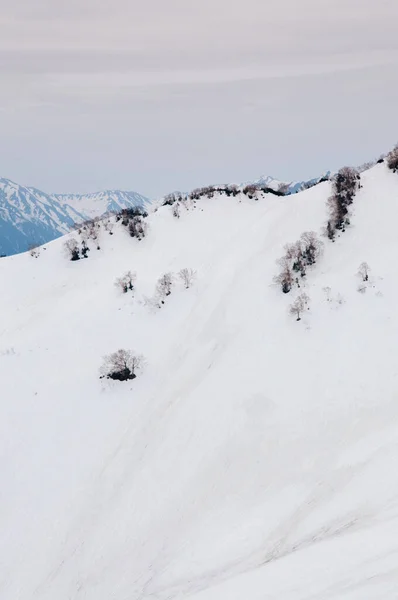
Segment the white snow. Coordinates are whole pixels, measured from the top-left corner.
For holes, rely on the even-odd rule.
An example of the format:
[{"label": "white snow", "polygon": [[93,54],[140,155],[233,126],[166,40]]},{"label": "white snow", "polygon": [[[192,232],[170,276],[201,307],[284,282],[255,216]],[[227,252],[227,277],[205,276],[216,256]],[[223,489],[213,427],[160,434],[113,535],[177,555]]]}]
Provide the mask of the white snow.
[{"label": "white snow", "polygon": [[[296,241],[304,230],[320,231],[327,218],[328,182],[284,199],[270,194],[260,201],[218,197],[200,200],[176,220],[167,206],[150,215],[148,236],[140,242],[131,238],[119,223],[111,236],[102,231],[99,252],[93,246],[88,258],[72,263],[64,256],[63,238],[46,245],[37,259],[26,254],[0,259],[0,412],[0,598],[7,600],[265,600],[349,600],[396,599],[398,586],[398,368],[397,255],[396,215],[398,177],[379,165],[361,175],[363,186],[354,200],[352,224],[333,244],[325,239],[325,254],[308,274],[305,289],[311,300],[309,313],[298,323],[287,312],[298,291],[285,295],[271,283],[285,243]],[[146,368],[132,383],[106,383],[97,376],[104,355],[120,348],[132,348],[146,357]],[[143,300],[152,295],[159,275],[185,267],[197,270],[196,282],[188,291],[178,282],[160,310],[152,311]],[[119,295],[113,281],[130,268],[138,274],[135,294]],[[373,270],[365,293],[358,293],[357,267],[365,260]],[[329,302],[323,288],[331,287]]]}]

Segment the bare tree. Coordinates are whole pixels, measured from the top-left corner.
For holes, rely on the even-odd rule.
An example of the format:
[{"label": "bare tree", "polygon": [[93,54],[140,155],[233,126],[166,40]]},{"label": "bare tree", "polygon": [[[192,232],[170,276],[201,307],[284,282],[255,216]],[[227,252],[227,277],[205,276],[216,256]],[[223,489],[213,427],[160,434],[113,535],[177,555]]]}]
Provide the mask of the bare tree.
[{"label": "bare tree", "polygon": [[184,284],[186,289],[190,288],[196,276],[196,271],[190,268],[184,268],[179,271],[179,276],[181,280],[182,280]]},{"label": "bare tree", "polygon": [[317,237],[316,233],[312,231],[302,233],[300,240],[300,245],[302,249],[302,253],[304,261],[309,267],[315,263],[322,253],[323,249],[323,244]]},{"label": "bare tree", "polygon": [[388,153],[387,158],[387,165],[389,169],[395,172],[398,170],[398,145],[396,145],[393,150]]},{"label": "bare tree", "polygon": [[255,184],[248,184],[243,188],[242,192],[246,195],[251,199],[257,199],[258,186]]},{"label": "bare tree", "polygon": [[240,193],[239,187],[235,184],[229,184],[224,187],[224,192],[227,196],[231,196],[231,195],[235,197],[236,196]]},{"label": "bare tree", "polygon": [[129,290],[132,291],[134,290],[134,285],[136,278],[136,273],[131,272],[133,271],[128,271],[121,277],[116,279],[115,284],[115,286],[122,290],[123,293],[127,293]]},{"label": "bare tree", "polygon": [[307,294],[303,293],[301,294],[300,294],[289,308],[289,310],[290,314],[297,317],[297,321],[301,320],[301,316],[304,311],[308,306],[310,300]]},{"label": "bare tree", "polygon": [[285,254],[285,259],[293,261],[297,258],[297,255],[300,249],[296,243],[293,244],[287,244],[284,246]]},{"label": "bare tree", "polygon": [[369,273],[370,269],[369,265],[366,262],[362,262],[360,266],[357,274],[361,277],[363,282],[367,282],[369,279]]},{"label": "bare tree", "polygon": [[289,262],[286,258],[281,258],[278,262],[282,268],[280,273],[274,278],[274,282],[280,285],[283,293],[289,293],[293,285],[294,280],[291,268]]},{"label": "bare tree", "polygon": [[90,250],[90,249],[87,244],[85,240],[83,238],[81,245],[81,254],[83,258],[87,258],[88,257],[87,254]]},{"label": "bare tree", "polygon": [[123,349],[119,349],[118,351],[104,357],[104,361],[100,371],[101,378],[106,378],[120,381],[124,381],[134,379],[136,376],[136,372],[144,365],[144,360],[141,355],[137,355],[132,351]]},{"label": "bare tree", "polygon": [[114,225],[113,224],[109,219],[105,219],[104,222],[104,229],[110,234],[108,235],[113,235],[113,229]]},{"label": "bare tree", "polygon": [[64,247],[71,261],[76,261],[80,259],[80,253],[78,243],[76,239],[74,238],[70,238],[64,243]]},{"label": "bare tree", "polygon": [[147,223],[145,222],[143,217],[139,216],[135,216],[129,220],[128,224],[129,232],[131,237],[136,237],[139,241],[145,237],[147,233]]},{"label": "bare tree", "polygon": [[181,203],[177,202],[172,206],[172,213],[174,217],[179,218],[180,218],[180,204]]},{"label": "bare tree", "polygon": [[172,273],[167,273],[160,277],[157,283],[156,290],[160,298],[161,298],[163,302],[165,297],[170,295],[174,279]]}]

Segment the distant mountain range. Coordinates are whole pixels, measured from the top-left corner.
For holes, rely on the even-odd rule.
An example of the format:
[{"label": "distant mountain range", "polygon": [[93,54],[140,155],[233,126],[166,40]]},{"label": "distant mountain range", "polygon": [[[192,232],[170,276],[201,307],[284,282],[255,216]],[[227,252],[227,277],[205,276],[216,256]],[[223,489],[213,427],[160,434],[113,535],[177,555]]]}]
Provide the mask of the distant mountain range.
[{"label": "distant mountain range", "polygon": [[83,195],[67,194],[47,194],[37,189],[20,185],[4,178],[0,178],[0,255],[9,255],[25,251],[31,246],[46,243],[68,232],[73,225],[89,218],[99,217],[110,211],[115,211],[134,206],[145,206],[151,203],[149,199],[135,192],[114,190]]},{"label": "distant mountain range", "polygon": [[[109,212],[116,212],[122,209],[137,206],[144,207],[150,205],[150,199],[134,191],[107,190],[94,193],[81,195],[75,194],[48,194],[32,187],[23,186],[4,178],[0,178],[0,255],[10,255],[26,251],[32,246],[46,243],[67,233],[74,224],[79,223],[89,218],[100,217]],[[305,181],[285,183],[270,176],[263,176],[251,183],[261,184],[271,188],[276,189],[283,185],[287,194],[293,194],[316,184],[321,180],[329,177],[331,173],[327,173],[321,177]]]},{"label": "distant mountain range", "polygon": [[254,183],[260,185],[264,185],[271,188],[276,190],[284,185],[286,194],[293,194],[308,188],[312,187],[317,184],[323,180],[329,179],[331,175],[330,170],[320,177],[302,181],[294,182],[283,182],[270,176],[263,176],[253,182]]}]

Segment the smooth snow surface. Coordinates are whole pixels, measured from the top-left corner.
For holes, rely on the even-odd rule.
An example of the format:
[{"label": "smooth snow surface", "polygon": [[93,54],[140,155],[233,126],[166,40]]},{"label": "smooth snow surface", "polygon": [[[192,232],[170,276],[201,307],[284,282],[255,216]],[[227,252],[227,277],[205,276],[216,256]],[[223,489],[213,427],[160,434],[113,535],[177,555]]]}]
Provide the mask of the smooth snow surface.
[{"label": "smooth snow surface", "polygon": [[[285,295],[272,283],[285,242],[294,242],[304,230],[320,231],[326,220],[329,182],[285,199],[269,195],[257,202],[244,197],[203,199],[174,218],[170,206],[150,215],[148,236],[138,243],[117,223],[112,236],[102,231],[99,250],[92,246],[88,259],[70,263],[64,255],[64,238],[48,244],[37,259],[26,254],[0,260],[2,291],[0,298],[0,598],[7,600],[364,600],[397,599],[398,589],[398,299],[396,218],[398,195],[398,177],[381,164],[362,175],[363,186],[354,201],[351,227],[333,243],[326,240],[324,255],[308,275],[305,290],[311,299],[310,310],[298,323],[287,312],[298,291]],[[146,357],[147,366],[133,383],[105,383],[97,377],[103,356],[120,348],[132,348]],[[157,278],[167,271],[177,272],[185,266],[197,270],[197,279],[190,290],[177,283],[161,309],[150,308],[143,299],[152,296]],[[135,294],[120,295],[113,282],[128,269],[138,272]],[[364,293],[358,293],[358,265],[365,260],[371,265],[371,279]]]}]

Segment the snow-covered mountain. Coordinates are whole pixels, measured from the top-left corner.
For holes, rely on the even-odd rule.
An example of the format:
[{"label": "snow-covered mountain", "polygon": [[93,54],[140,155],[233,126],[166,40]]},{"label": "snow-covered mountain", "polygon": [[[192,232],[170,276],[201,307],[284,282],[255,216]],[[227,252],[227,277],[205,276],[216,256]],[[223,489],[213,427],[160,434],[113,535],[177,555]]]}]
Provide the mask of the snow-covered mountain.
[{"label": "snow-covered mountain", "polygon": [[282,185],[286,194],[293,194],[304,190],[314,186],[321,182],[329,179],[331,175],[330,171],[327,172],[319,177],[308,180],[306,180],[295,182],[283,182],[268,175],[261,176],[261,177],[253,182],[254,183],[260,185],[264,185],[273,189],[278,190]]},{"label": "snow-covered mountain", "polygon": [[[361,174],[361,188],[355,193],[349,226],[332,241],[321,235],[329,214],[330,181],[289,197],[216,194],[212,197],[159,208],[147,217],[148,231],[142,240],[132,238],[122,222],[103,223],[86,259],[69,261],[64,243],[74,238],[80,249],[82,242],[77,232],[47,245],[37,258],[24,254],[0,259],[0,464],[0,597],[9,600],[333,600],[396,600],[398,585],[398,479],[395,474],[398,460],[397,269],[398,238],[396,232],[398,176],[381,164]],[[286,295],[274,281],[282,266],[276,262],[305,231],[315,231],[324,244],[323,253]],[[122,347],[145,357],[145,365],[133,381],[113,382],[98,377],[103,357]],[[128,270],[136,272],[135,289],[124,294],[113,283]],[[288,310],[304,292],[309,297],[299,322]],[[160,276],[173,272],[170,295],[155,293]],[[184,267],[197,271],[192,284],[187,288],[176,274]],[[356,273],[365,260],[371,268],[366,279]]]},{"label": "snow-covered mountain", "polygon": [[95,216],[100,216],[109,211],[117,211],[122,208],[136,206],[144,206],[150,203],[148,199],[134,192],[110,191],[80,196],[76,195],[65,196],[59,195],[50,195],[34,188],[22,186],[7,179],[0,178],[0,255],[10,255],[27,250],[29,246],[42,244],[52,240],[68,232],[74,223],[78,223]]},{"label": "snow-covered mountain", "polygon": [[136,206],[144,208],[150,204],[149,199],[136,192],[113,190],[108,190],[100,192],[83,195],[69,194],[56,194],[52,196],[55,200],[59,201],[61,205],[72,207],[77,211],[82,211],[91,218],[101,216],[108,212],[117,212],[125,208],[130,208]]}]

